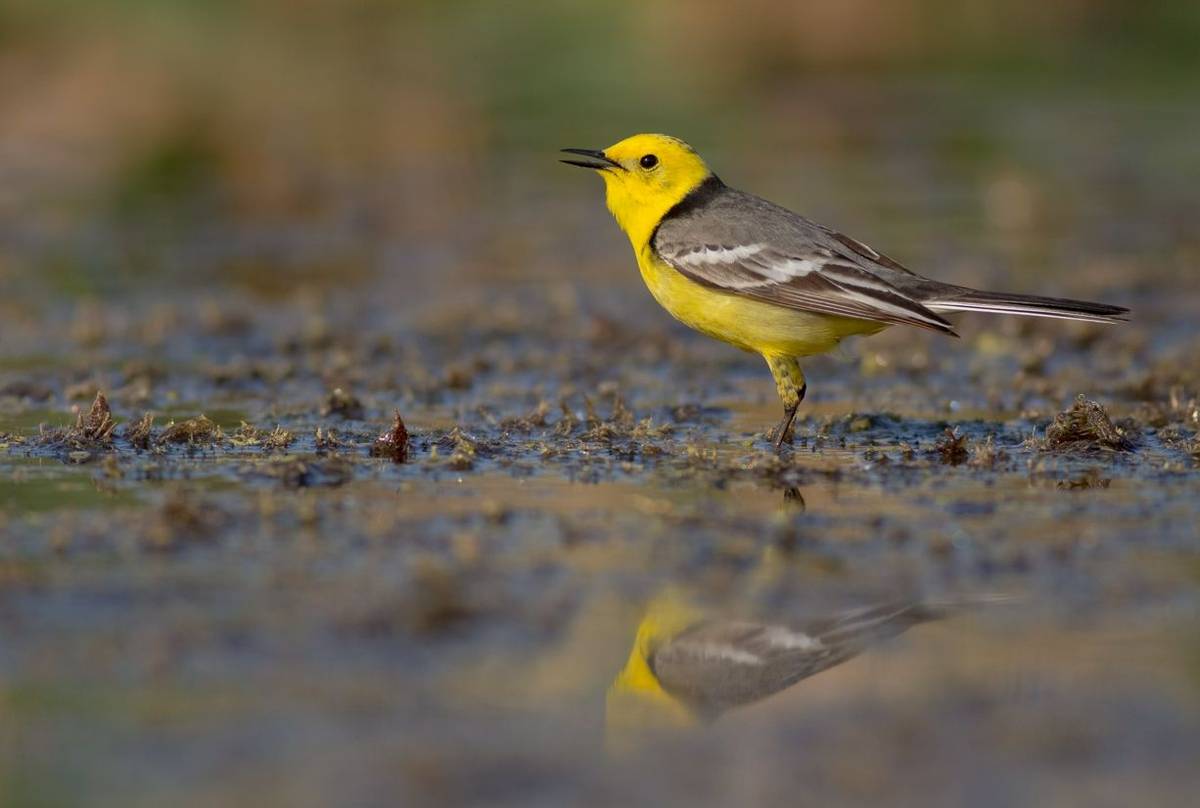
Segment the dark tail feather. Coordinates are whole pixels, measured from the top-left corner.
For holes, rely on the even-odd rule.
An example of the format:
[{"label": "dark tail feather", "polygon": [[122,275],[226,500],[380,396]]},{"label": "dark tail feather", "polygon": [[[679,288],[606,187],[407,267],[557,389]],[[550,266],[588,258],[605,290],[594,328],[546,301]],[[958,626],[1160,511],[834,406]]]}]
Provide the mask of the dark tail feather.
[{"label": "dark tail feather", "polygon": [[972,290],[964,290],[941,297],[922,301],[926,307],[936,312],[953,311],[972,311],[1108,323],[1125,321],[1129,312],[1127,308],[1083,301],[1017,294],[997,293]]}]

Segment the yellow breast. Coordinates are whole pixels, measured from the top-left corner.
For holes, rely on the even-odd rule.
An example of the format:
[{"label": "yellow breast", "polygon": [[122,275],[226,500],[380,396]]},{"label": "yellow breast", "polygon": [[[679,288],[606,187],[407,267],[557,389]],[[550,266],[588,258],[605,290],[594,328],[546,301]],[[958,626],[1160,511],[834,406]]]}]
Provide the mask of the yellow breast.
[{"label": "yellow breast", "polygon": [[692,281],[661,260],[646,245],[638,253],[639,268],[647,286],[657,302],[679,321],[700,332],[745,350],[766,354],[804,356],[828,352],[847,336],[875,333],[886,327],[882,323],[795,310],[740,296],[715,290]]}]

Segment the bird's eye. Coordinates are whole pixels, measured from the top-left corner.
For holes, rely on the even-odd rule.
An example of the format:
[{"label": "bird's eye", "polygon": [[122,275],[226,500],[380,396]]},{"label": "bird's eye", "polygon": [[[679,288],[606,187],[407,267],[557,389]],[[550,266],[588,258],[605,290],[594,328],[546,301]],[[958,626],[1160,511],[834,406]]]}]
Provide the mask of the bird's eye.
[{"label": "bird's eye", "polygon": [[658,159],[656,155],[652,154],[646,154],[640,158],[639,162],[642,168],[647,169],[653,169],[658,163]]}]

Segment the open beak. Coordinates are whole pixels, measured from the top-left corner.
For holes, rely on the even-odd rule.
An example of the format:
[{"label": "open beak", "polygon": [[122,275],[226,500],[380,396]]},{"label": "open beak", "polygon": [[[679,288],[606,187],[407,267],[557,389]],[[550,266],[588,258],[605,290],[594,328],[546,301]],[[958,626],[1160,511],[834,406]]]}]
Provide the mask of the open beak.
[{"label": "open beak", "polygon": [[579,155],[590,158],[590,160],[578,160],[564,159],[559,162],[580,167],[598,170],[603,170],[615,168],[619,169],[624,168],[621,164],[606,156],[602,150],[598,150],[571,148],[561,149],[562,152]]}]

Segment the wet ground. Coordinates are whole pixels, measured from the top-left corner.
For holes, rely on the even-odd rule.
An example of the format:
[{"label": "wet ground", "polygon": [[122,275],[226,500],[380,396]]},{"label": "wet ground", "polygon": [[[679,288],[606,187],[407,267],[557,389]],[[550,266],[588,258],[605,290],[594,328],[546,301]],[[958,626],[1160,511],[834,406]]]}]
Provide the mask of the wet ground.
[{"label": "wet ground", "polygon": [[[1129,176],[1106,176],[1106,157],[1071,148],[1073,109],[1029,134],[1049,172],[954,173],[950,158],[893,165],[887,156],[912,151],[903,131],[872,155],[885,176],[908,175],[925,193],[894,200],[847,166],[808,176],[788,203],[814,197],[850,231],[943,280],[1101,299],[1135,309],[1125,327],[963,317],[961,341],[895,330],[807,363],[810,389],[793,447],[776,456],[763,435],[780,413],[762,361],[678,329],[649,302],[590,178],[540,169],[492,188],[512,205],[468,235],[413,243],[353,220],[322,223],[325,241],[284,225],[251,236],[228,224],[146,243],[133,228],[99,262],[136,244],[135,263],[168,270],[102,279],[45,257],[97,248],[86,232],[62,245],[45,232],[22,233],[8,266],[51,266],[45,273],[10,272],[0,359],[0,802],[47,804],[195,802],[298,804],[472,801],[502,804],[873,802],[883,798],[914,804],[1179,804],[1200,785],[1200,375],[1194,213],[1159,163],[1170,148],[1141,148]],[[815,639],[814,621],[892,602],[939,605],[938,618],[865,644],[858,655],[769,695],[748,685],[745,705],[713,712],[666,686],[654,693],[614,684],[633,654],[657,652],[697,625],[790,626],[791,636]],[[736,648],[716,651],[731,688],[754,659]],[[788,185],[750,160],[742,184]],[[1113,140],[1140,138],[1133,111]],[[1017,128],[1001,138],[1017,154],[1027,137]],[[670,621],[655,617],[662,602],[681,604]],[[1060,185],[1079,197],[1053,201]]]}]

